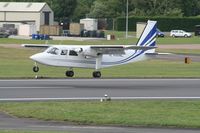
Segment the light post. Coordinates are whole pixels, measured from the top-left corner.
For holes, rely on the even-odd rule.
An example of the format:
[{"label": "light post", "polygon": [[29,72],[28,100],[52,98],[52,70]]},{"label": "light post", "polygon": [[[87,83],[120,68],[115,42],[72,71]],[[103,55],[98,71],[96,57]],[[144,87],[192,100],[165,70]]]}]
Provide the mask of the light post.
[{"label": "light post", "polygon": [[126,40],[128,37],[128,3],[129,5],[128,1],[129,0],[127,0],[126,7]]}]

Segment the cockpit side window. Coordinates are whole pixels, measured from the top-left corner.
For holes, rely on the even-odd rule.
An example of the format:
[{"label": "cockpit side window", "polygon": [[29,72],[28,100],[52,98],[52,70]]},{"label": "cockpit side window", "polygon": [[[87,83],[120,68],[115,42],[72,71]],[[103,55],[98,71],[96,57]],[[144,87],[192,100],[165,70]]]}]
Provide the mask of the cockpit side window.
[{"label": "cockpit side window", "polygon": [[69,53],[70,56],[78,56],[77,52],[73,50],[70,50]]},{"label": "cockpit side window", "polygon": [[59,49],[54,47],[50,49],[47,51],[47,53],[52,54],[53,54],[57,55],[59,51]]},{"label": "cockpit side window", "polygon": [[62,50],[61,53],[61,55],[67,55],[68,50]]}]

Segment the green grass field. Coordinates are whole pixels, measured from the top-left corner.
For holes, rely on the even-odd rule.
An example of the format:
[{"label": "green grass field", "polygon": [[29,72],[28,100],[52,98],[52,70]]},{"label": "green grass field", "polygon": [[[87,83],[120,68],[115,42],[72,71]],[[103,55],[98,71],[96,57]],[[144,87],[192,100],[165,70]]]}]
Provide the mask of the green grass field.
[{"label": "green grass field", "polygon": [[10,114],[18,117],[29,118],[35,118],[48,121],[51,120],[67,122],[71,122],[77,124],[102,125],[128,126],[136,126],[159,127],[168,127],[191,128],[200,128],[200,101],[190,100],[133,100],[129,101],[120,101],[102,102],[98,101],[72,102],[34,102],[6,103],[0,103],[0,111],[6,112]]},{"label": "green grass field", "polygon": [[[81,44],[88,45],[94,45],[105,44],[109,44],[118,45],[118,44],[122,45],[130,44],[134,44],[136,43],[138,39],[136,38],[135,37],[135,32],[129,32],[129,36],[131,36],[127,39],[125,39],[125,32],[111,31],[107,31],[104,33],[108,34],[112,34],[116,36],[114,37],[117,39],[108,41],[106,40],[99,40],[81,41],[63,40],[64,41],[56,40],[50,40],[46,41],[42,40],[34,40],[18,39],[4,38],[0,38],[0,44],[22,44],[26,43],[37,44],[46,44],[44,43],[53,44],[64,44],[83,45]],[[157,44],[200,44],[200,37],[194,37],[194,36],[190,38],[173,38],[171,37],[157,38]]]},{"label": "green grass field", "polygon": [[156,49],[157,52],[166,53],[182,54],[187,54],[185,55],[189,54],[196,55],[200,55],[200,49],[158,49],[160,48]]}]

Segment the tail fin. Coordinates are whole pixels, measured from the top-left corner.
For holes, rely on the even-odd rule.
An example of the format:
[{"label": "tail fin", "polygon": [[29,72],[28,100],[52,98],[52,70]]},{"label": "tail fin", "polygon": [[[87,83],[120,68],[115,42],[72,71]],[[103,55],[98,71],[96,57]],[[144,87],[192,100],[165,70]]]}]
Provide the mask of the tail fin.
[{"label": "tail fin", "polygon": [[147,24],[144,30],[143,31],[142,35],[140,37],[136,45],[139,46],[155,46],[156,44],[157,28],[156,23],[158,22],[156,21],[152,21],[148,20],[147,23]]}]

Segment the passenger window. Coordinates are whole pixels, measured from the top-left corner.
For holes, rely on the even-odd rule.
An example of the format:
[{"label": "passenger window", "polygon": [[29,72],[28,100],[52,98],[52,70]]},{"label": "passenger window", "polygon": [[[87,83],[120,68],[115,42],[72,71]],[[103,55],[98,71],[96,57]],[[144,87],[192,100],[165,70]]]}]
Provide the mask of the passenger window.
[{"label": "passenger window", "polygon": [[77,52],[73,50],[70,50],[69,53],[70,56],[78,56]]},{"label": "passenger window", "polygon": [[61,55],[67,55],[68,50],[62,50],[61,53]]},{"label": "passenger window", "polygon": [[60,49],[54,47],[49,50],[46,52],[48,53],[57,55],[59,50]]}]

